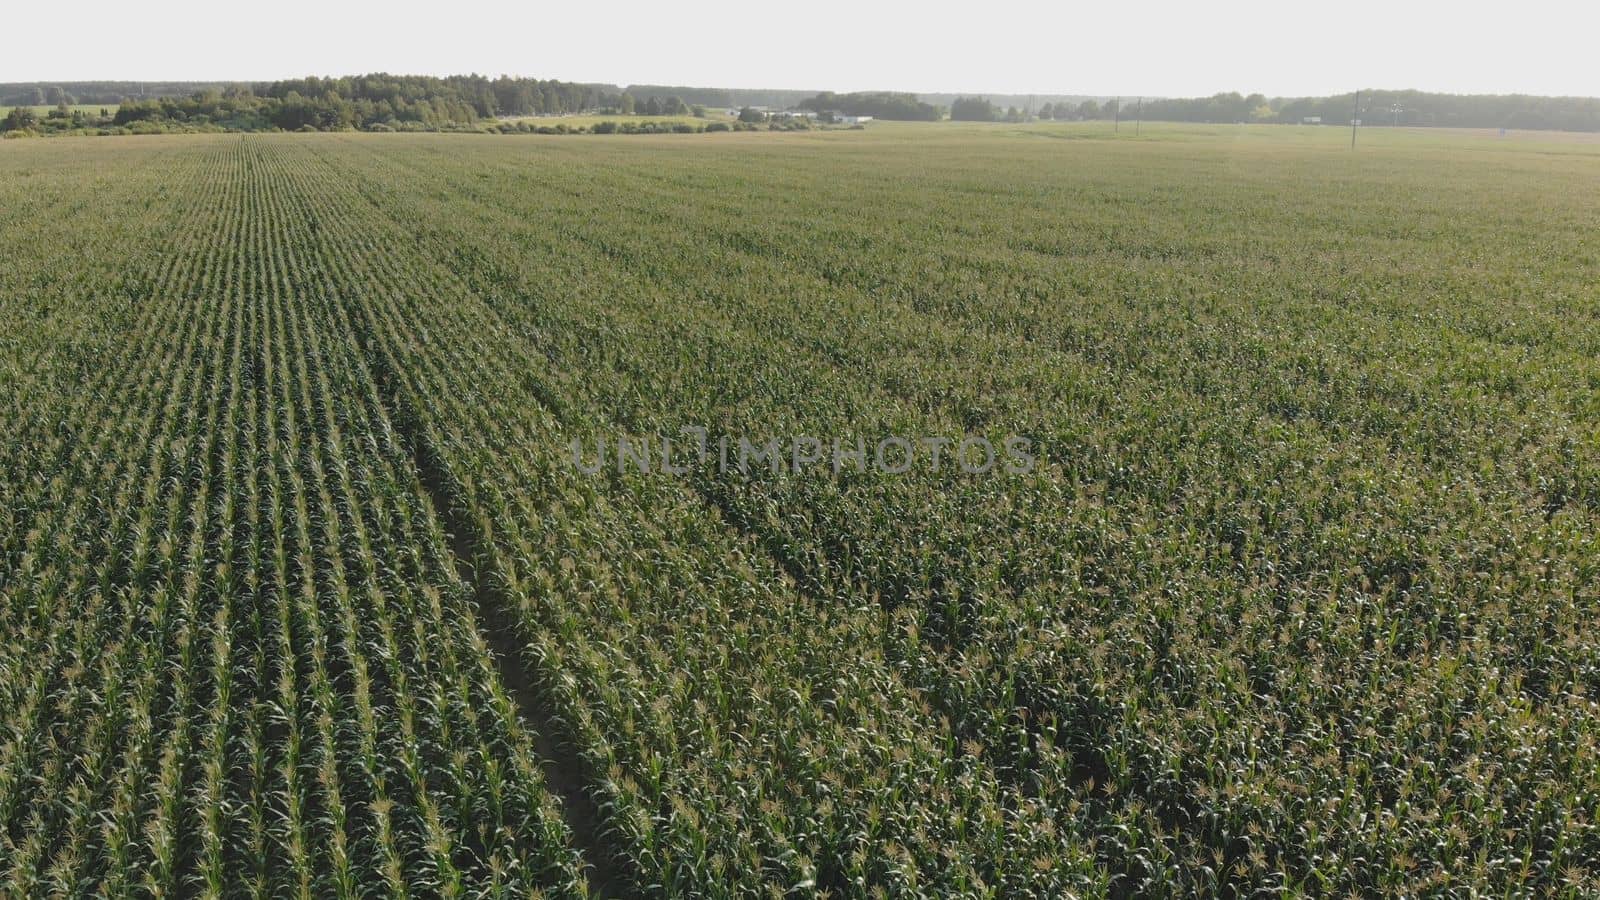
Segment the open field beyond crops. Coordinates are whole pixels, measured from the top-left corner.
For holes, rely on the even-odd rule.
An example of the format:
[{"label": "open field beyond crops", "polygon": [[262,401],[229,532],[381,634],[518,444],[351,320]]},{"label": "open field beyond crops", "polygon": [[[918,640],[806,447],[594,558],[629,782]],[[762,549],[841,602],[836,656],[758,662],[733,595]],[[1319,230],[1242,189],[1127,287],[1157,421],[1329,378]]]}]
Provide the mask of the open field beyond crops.
[{"label": "open field beyond crops", "polygon": [[[0,150],[0,883],[11,892],[258,896],[1072,896],[1547,892],[1582,897],[1600,890],[1600,545],[1600,144],[1452,133],[1366,131],[1355,154],[1341,129],[1052,126],[875,125],[865,131],[646,136],[231,135],[6,142]],[[694,426],[737,437],[1026,436],[1038,454],[1032,472],[804,470],[581,471],[567,447]]]}]

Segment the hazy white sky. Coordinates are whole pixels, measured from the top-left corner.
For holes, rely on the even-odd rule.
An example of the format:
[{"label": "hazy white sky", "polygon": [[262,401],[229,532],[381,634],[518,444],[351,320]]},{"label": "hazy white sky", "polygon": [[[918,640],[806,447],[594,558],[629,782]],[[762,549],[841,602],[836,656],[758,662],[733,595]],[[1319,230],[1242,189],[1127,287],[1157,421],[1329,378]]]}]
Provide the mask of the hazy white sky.
[{"label": "hazy white sky", "polygon": [[1058,93],[1187,96],[1232,90],[1280,95],[1323,95],[1363,87],[1600,96],[1600,4],[1590,0],[1523,0],[1513,3],[1360,0],[1312,5],[1285,0],[1140,0],[1090,4],[1003,1],[894,3],[836,0],[778,3],[696,0],[591,4],[469,0],[453,3],[283,0],[265,3],[219,3],[194,0],[93,0],[62,7],[36,2],[13,3],[4,15],[8,39],[0,58],[0,80],[254,80],[381,71],[412,74],[503,73],[580,81],[845,90],[886,89],[934,92]]}]

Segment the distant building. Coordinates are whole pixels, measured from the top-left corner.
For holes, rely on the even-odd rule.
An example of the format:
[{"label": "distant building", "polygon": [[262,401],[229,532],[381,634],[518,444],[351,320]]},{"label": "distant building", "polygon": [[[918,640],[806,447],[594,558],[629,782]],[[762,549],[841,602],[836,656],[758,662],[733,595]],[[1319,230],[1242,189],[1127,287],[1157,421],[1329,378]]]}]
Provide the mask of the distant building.
[{"label": "distant building", "polygon": [[862,124],[873,120],[872,116],[837,115],[833,118],[836,123],[849,125]]},{"label": "distant building", "polygon": [[1322,124],[1322,118],[1319,116],[1307,116],[1302,118],[1301,123],[1307,125],[1318,125]]}]

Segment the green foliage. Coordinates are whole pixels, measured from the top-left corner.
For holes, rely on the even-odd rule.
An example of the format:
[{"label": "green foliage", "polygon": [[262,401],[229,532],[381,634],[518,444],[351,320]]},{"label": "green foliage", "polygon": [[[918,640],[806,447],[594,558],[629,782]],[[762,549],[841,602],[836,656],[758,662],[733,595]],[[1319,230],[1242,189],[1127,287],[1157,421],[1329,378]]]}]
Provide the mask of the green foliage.
[{"label": "green foliage", "polygon": [[938,121],[941,117],[939,109],[932,104],[921,102],[915,94],[886,92],[865,92],[842,94],[824,92],[799,102],[798,107],[819,112],[837,112],[847,115],[870,116],[881,119],[911,121]]},{"label": "green foliage", "polygon": [[[1261,94],[1253,94],[1247,97],[1234,92],[1217,94],[1209,98],[1178,100],[1142,100],[1142,115],[1145,120],[1185,121],[1221,123],[1240,123],[1256,120],[1256,111],[1267,102]],[[1348,120],[1348,108],[1344,116]]]},{"label": "green foliage", "polygon": [[951,103],[951,119],[957,121],[995,121],[999,116],[999,111],[989,100],[979,97],[958,97]]},{"label": "green foliage", "polygon": [[[444,117],[458,124],[486,118],[572,114],[593,109],[636,113],[634,106],[654,99],[665,114],[687,114],[696,107],[731,109],[747,105],[774,108],[801,107],[884,119],[937,120],[941,106],[962,98],[949,95],[864,92],[845,94],[635,85],[626,89],[504,76],[491,80],[477,75],[440,79],[376,74],[353,78],[305,79],[268,84],[173,82],[0,83],[0,107],[78,105],[97,107],[169,99],[182,101],[200,94],[250,94],[280,98],[292,89],[305,98],[325,100],[331,92],[354,104],[353,118],[364,125],[379,122],[397,125],[409,115],[411,124],[435,121],[427,130],[443,130],[431,99],[445,100]],[[1517,95],[1456,95],[1407,90],[1363,90],[1360,116],[1371,125],[1600,131],[1600,98]],[[1201,98],[1145,98],[1143,116],[1145,120],[1216,123],[1263,122],[1298,123],[1313,116],[1327,123],[1347,124],[1355,111],[1353,94],[1305,98],[1273,98],[1229,92]],[[1059,96],[990,95],[988,100],[1002,108],[1037,109],[1039,118],[1060,120],[1110,118],[1093,99]],[[240,123],[230,130],[262,130],[273,126]],[[421,100],[430,100],[426,112],[418,106]],[[180,121],[173,130],[187,130]]]},{"label": "green foliage", "polygon": [[691,105],[701,105],[709,108],[734,109],[747,105],[775,108],[788,108],[798,104],[813,92],[797,90],[760,90],[709,88],[685,86],[635,84],[626,87],[626,92],[636,97],[676,97]]},{"label": "green foliage", "polygon": [[497,116],[526,116],[574,112],[626,102],[592,87],[554,81],[466,76],[439,78],[377,74],[350,78],[309,78],[261,84],[248,88],[203,91],[182,97],[166,97],[122,104],[112,124],[123,127],[136,122],[156,122],[174,130],[192,130],[212,124],[229,131],[334,131],[356,129],[371,130],[378,124],[393,130],[430,131],[461,130]]},{"label": "green foliage", "polygon": [[1460,95],[1380,90],[1361,93],[1359,115],[1353,93],[1320,98],[1267,98],[1260,94],[1221,93],[1205,98],[1144,100],[1142,113],[1145,120],[1217,123],[1272,122],[1297,124],[1308,118],[1318,118],[1325,124],[1348,125],[1354,116],[1368,125],[1384,125],[1584,131],[1600,131],[1600,99],[1517,95]]},{"label": "green foliage", "polygon": [[38,117],[30,107],[20,106],[11,109],[0,123],[0,132],[22,131],[32,128],[38,124]]},{"label": "green foliage", "polygon": [[[476,627],[474,605],[365,357],[340,336],[349,319],[328,285],[306,279],[324,257],[316,223],[329,209],[304,189],[305,161],[229,138],[215,143],[76,144],[61,168],[38,175],[37,159],[8,152],[0,163],[0,197],[26,252],[0,276],[8,338],[0,347],[1,488],[6,508],[0,532],[0,880],[15,894],[343,894],[584,896],[578,856],[535,757],[534,743]],[[95,204],[60,203],[75,194]]]},{"label": "green foliage", "polygon": [[[275,131],[315,132],[360,130],[369,132],[470,131],[485,133],[582,133],[594,130],[587,125],[522,126],[496,123],[495,116],[532,117],[601,108],[658,116],[690,116],[689,107],[678,97],[654,98],[638,109],[630,95],[611,96],[594,87],[503,77],[492,81],[478,76],[435,78],[372,75],[349,79],[306,79],[198,92],[188,96],[154,98],[123,103],[111,117],[80,114],[52,116],[45,133],[157,133],[227,131]],[[595,133],[676,133],[704,131],[674,122],[601,127]]]},{"label": "green foliage", "polygon": [[130,100],[188,96],[196,92],[224,90],[248,86],[241,83],[114,81],[89,81],[53,83],[0,83],[0,105],[26,105],[37,106],[54,105],[63,101],[70,105],[109,106]]},{"label": "green foliage", "polygon": [[[0,203],[12,250],[0,278],[0,879],[18,895],[579,896],[898,896],[1590,895],[1600,868],[1599,444],[1594,437],[1600,330],[1593,313],[1593,146],[1377,141],[1356,154],[1290,129],[1186,129],[1160,141],[1040,140],[1073,128],[909,127],[758,141],[569,140],[540,144],[449,136],[195,136],[136,142],[16,143],[0,154]],[[1024,475],[720,472],[584,474],[569,464],[569,444],[701,425],[735,436],[1029,435],[1041,465]]]}]

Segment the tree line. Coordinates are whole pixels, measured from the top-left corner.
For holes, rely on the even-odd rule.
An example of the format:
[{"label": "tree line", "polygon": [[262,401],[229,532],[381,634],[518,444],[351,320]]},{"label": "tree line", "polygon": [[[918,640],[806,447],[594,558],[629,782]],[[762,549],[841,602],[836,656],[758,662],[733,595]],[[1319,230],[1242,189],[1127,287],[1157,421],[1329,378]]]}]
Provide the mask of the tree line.
[{"label": "tree line", "polygon": [[984,97],[957,97],[951,104],[951,119],[969,121],[1020,121],[1032,118],[1048,120],[1085,120],[1140,117],[1146,120],[1205,123],[1301,123],[1311,120],[1326,124],[1348,125],[1353,117],[1368,125],[1586,131],[1600,131],[1600,98],[1548,97],[1525,95],[1456,95],[1407,90],[1362,91],[1358,99],[1354,93],[1314,98],[1269,98],[1261,94],[1219,93],[1208,97],[1140,99],[1046,103],[1033,112],[1014,106],[1003,108]]},{"label": "tree line", "polygon": [[[263,131],[276,129],[325,131],[350,129],[416,131],[463,129],[497,118],[563,114],[594,110],[652,113],[668,113],[663,101],[653,98],[637,107],[631,95],[611,93],[601,86],[549,80],[473,75],[442,77],[377,74],[335,78],[314,77],[205,89],[184,95],[144,99],[123,99],[115,113],[103,118],[67,109],[74,98],[63,90],[54,97],[60,106],[45,119],[20,114],[9,129],[41,127],[45,130],[100,127],[144,131],[177,130]],[[681,100],[675,101],[670,112],[689,111]]]},{"label": "tree line", "polygon": [[[933,121],[945,117],[945,107],[916,94],[899,92],[752,92],[652,86],[629,87],[473,74],[439,78],[380,73],[350,77],[293,79],[264,83],[174,83],[98,82],[0,84],[0,106],[55,109],[15,113],[0,121],[0,131],[163,130],[469,130],[496,119],[595,111],[647,115],[703,115],[705,107],[744,95],[767,93],[789,102],[761,104],[746,100],[740,106],[787,106],[888,119]],[[1600,132],[1600,99],[1519,95],[1459,95],[1406,91],[1362,91],[1358,110],[1354,94],[1307,98],[1268,98],[1261,94],[1220,93],[1207,97],[1133,100],[1057,99],[1035,107],[1031,102],[998,104],[993,96],[954,96],[948,106],[949,117],[959,121],[1091,120],[1138,116],[1148,120],[1214,123],[1256,122],[1348,124],[1352,116],[1370,125],[1543,129]],[[119,104],[114,114],[99,115],[78,105]]]},{"label": "tree line", "polygon": [[800,101],[798,107],[822,113],[832,111],[853,116],[869,116],[880,119],[910,121],[937,121],[943,118],[943,111],[940,107],[921,101],[916,94],[891,92],[861,92],[841,94],[825,91]]},{"label": "tree line", "polygon": [[1118,114],[1119,105],[1117,100],[1109,100],[1102,104],[1092,99],[1088,99],[1075,103],[1064,101],[1056,103],[1046,102],[1034,112],[1015,105],[1003,107],[986,97],[957,96],[952,102],[950,109],[950,119],[957,121],[997,121],[1022,122],[1034,118],[1049,120],[1072,121],[1110,119]]},{"label": "tree line", "polygon": [[1315,117],[1326,123],[1348,124],[1353,116],[1368,125],[1556,130],[1589,132],[1600,131],[1600,99],[1584,97],[1552,97],[1528,95],[1455,95],[1406,90],[1370,90],[1361,92],[1358,111],[1354,94],[1317,98],[1276,99],[1270,102],[1275,121],[1296,122]]},{"label": "tree line", "polygon": [[241,109],[277,127],[292,131],[309,126],[324,131],[382,125],[402,129],[413,125],[424,128],[472,124],[487,118],[568,114],[621,103],[621,98],[596,86],[551,80],[473,75],[443,77],[401,76],[380,73],[346,78],[310,78],[279,81],[256,86],[252,91],[209,92],[174,101],[157,101],[183,115],[217,117]]},{"label": "tree line", "polygon": [[750,106],[782,109],[795,106],[814,93],[812,91],[767,89],[733,89],[684,86],[633,84],[619,91],[643,100],[653,97],[663,100],[672,97],[678,97],[691,106],[698,105],[710,108],[735,109]]},{"label": "tree line", "polygon": [[1310,119],[1325,124],[1347,125],[1356,118],[1366,125],[1426,127],[1494,128],[1541,130],[1600,131],[1600,99],[1575,97],[1548,97],[1525,95],[1458,95],[1406,90],[1372,90],[1326,97],[1304,98],[1267,98],[1260,94],[1221,93],[1205,98],[1144,100],[1140,115],[1148,120],[1215,123],[1303,123]]},{"label": "tree line", "polygon": [[230,87],[248,86],[244,83],[200,82],[85,81],[53,83],[34,82],[0,83],[0,106],[103,105],[115,105],[129,100],[173,96],[184,96],[203,91],[213,90],[220,91]]}]

